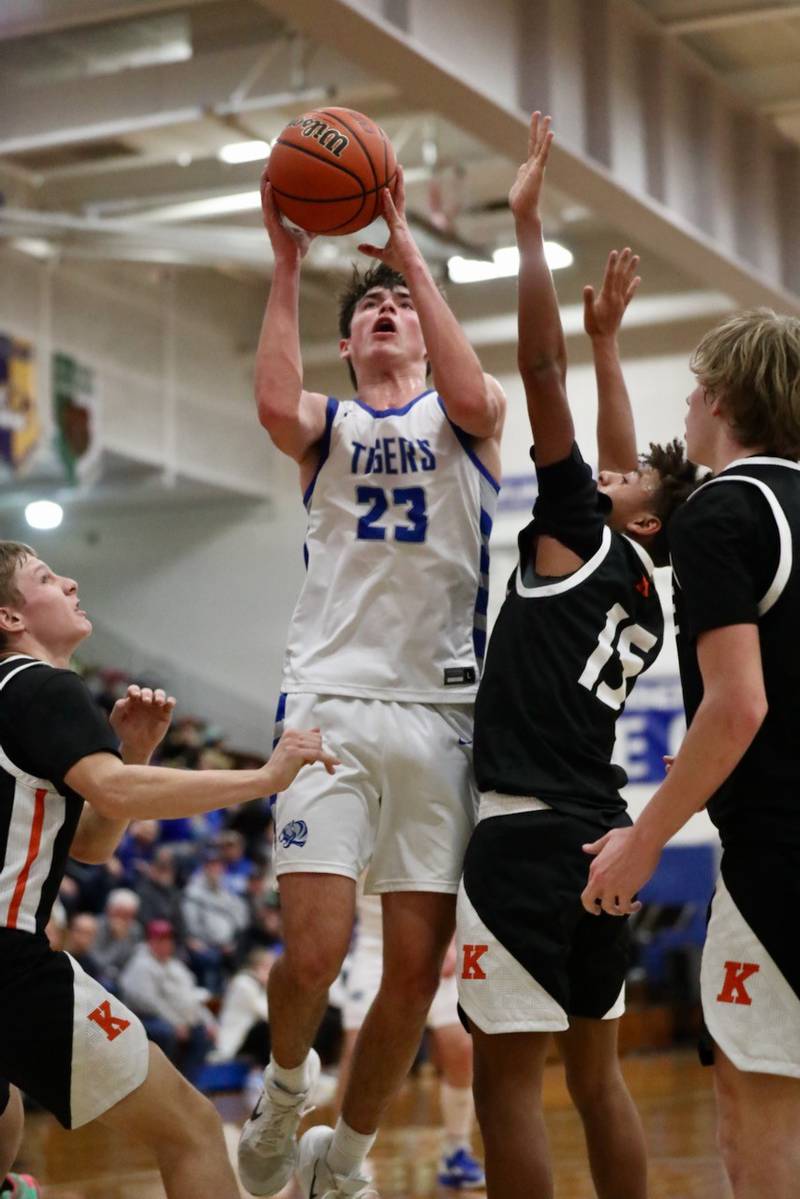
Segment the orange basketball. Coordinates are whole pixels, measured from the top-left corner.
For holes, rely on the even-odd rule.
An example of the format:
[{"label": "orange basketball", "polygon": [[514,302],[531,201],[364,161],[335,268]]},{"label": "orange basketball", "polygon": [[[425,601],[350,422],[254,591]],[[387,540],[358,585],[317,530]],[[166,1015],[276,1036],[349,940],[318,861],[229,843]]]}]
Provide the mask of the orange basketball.
[{"label": "orange basketball", "polygon": [[394,188],[397,168],[396,157],[391,143],[381,128],[367,116],[348,108],[332,107],[309,112],[291,121],[274,144],[268,162],[268,175],[277,207],[288,220],[309,232],[338,235],[354,232],[370,224],[380,213],[380,191],[385,187]]}]

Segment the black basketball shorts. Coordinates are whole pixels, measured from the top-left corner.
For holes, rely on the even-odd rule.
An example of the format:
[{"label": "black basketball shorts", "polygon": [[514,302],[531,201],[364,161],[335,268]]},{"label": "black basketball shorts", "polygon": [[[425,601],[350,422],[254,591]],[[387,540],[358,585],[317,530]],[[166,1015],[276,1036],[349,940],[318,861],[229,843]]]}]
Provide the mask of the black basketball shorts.
[{"label": "black basketball shorts", "polygon": [[146,1078],[150,1059],[146,1035],[140,1020],[124,1004],[83,971],[70,954],[52,951],[44,935],[0,928],[0,951],[3,963],[3,984],[0,990],[0,1078],[11,1083],[54,1114],[65,1128],[76,1128],[96,1118],[137,1088]]},{"label": "black basketball shorts", "polygon": [[[582,850],[583,843],[595,841],[608,830],[596,823],[558,812],[537,799],[491,794],[482,796],[480,818],[467,850],[457,908],[459,1006],[470,1021],[486,1033],[565,1030],[571,1017],[615,1019],[624,1011],[624,983],[630,957],[627,918],[589,915],[579,900],[587,881],[591,859]],[[618,818],[620,828],[631,824],[626,815]]]}]

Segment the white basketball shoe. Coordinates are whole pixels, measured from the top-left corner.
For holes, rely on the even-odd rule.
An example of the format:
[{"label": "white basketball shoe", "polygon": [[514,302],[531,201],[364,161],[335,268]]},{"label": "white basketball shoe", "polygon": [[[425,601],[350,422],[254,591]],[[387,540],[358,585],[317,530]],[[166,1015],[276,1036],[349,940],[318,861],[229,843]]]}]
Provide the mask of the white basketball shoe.
[{"label": "white basketball shoe", "polygon": [[298,1150],[295,1134],[301,1118],[314,1108],[309,1100],[320,1074],[320,1058],[312,1048],[309,1053],[309,1085],[303,1092],[295,1093],[284,1089],[273,1078],[268,1066],[264,1073],[264,1087],[251,1115],[242,1128],[238,1148],[238,1169],[242,1184],[252,1194],[258,1196],[272,1196],[278,1193],[292,1177],[297,1161]]},{"label": "white basketball shoe", "polygon": [[327,1156],[335,1131],[328,1127],[320,1125],[311,1128],[303,1135],[299,1143],[297,1174],[299,1186],[303,1199],[378,1199],[377,1193],[372,1186],[370,1178],[363,1176],[335,1175],[327,1164]]}]

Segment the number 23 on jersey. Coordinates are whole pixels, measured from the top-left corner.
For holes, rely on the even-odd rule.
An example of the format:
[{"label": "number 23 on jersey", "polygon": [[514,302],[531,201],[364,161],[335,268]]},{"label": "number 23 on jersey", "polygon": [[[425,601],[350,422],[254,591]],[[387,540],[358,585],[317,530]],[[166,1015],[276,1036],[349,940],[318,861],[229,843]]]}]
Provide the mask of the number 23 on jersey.
[{"label": "number 23 on jersey", "polygon": [[364,506],[367,510],[357,523],[356,536],[358,540],[381,540],[392,539],[399,542],[420,543],[425,541],[428,527],[428,520],[425,491],[422,487],[398,487],[390,489],[361,485],[356,488],[356,501],[359,506]]}]

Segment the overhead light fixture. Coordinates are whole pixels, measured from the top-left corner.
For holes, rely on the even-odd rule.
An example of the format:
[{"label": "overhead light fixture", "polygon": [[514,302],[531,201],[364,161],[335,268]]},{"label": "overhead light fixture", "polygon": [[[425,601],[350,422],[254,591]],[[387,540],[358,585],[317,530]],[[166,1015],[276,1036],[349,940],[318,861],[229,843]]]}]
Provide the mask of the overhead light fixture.
[{"label": "overhead light fixture", "polygon": [[40,530],[47,530],[59,527],[63,519],[63,510],[60,504],[49,500],[40,500],[29,503],[25,509],[25,518],[30,527]]},{"label": "overhead light fixture", "polygon": [[[495,250],[490,261],[483,259],[472,259],[459,256],[450,257],[447,264],[449,279],[455,283],[469,283],[516,276],[519,270],[519,252],[517,246],[506,246]],[[551,270],[563,269],[571,265],[574,260],[573,254],[561,244],[553,241],[545,241],[545,257]]]},{"label": "overhead light fixture", "polygon": [[225,144],[218,152],[218,158],[225,163],[232,164],[244,163],[266,158],[270,151],[270,143],[262,140],[247,140]]},{"label": "overhead light fixture", "polygon": [[144,223],[154,221],[159,223],[189,221],[261,209],[261,196],[258,190],[245,191],[172,204],[161,205],[156,208],[130,215],[128,219]]},{"label": "overhead light fixture", "polygon": [[10,244],[14,249],[33,257],[42,260],[46,260],[55,256],[57,252],[56,248],[46,239],[33,237],[22,237],[11,240]]}]

